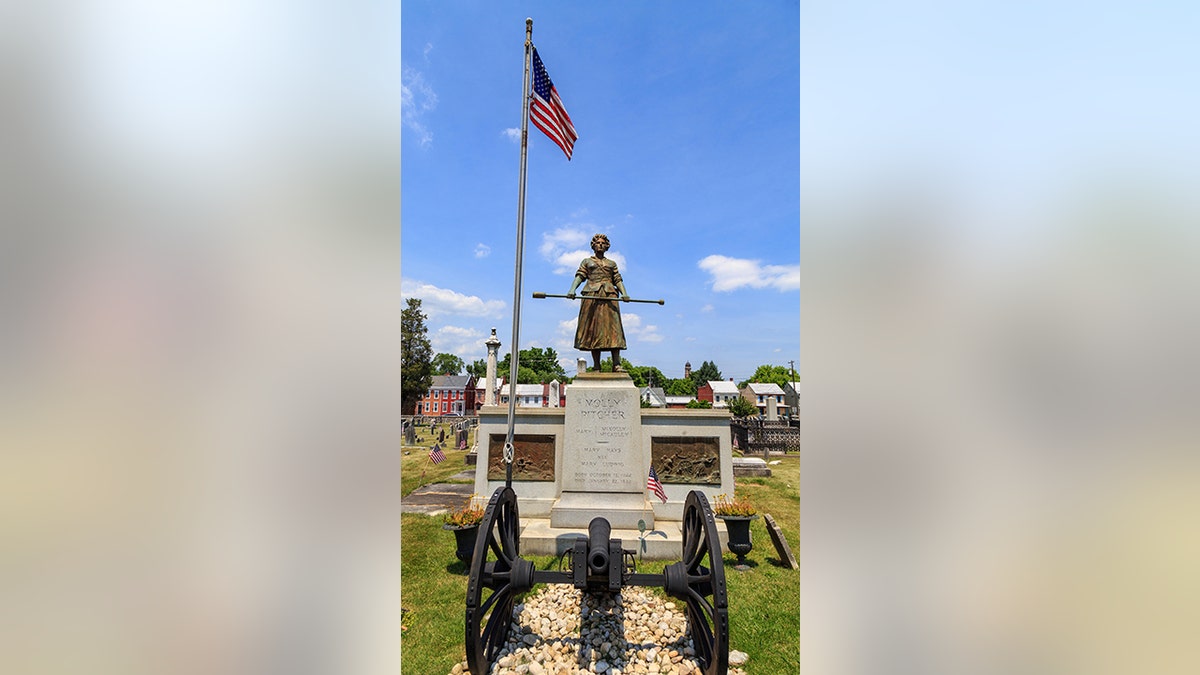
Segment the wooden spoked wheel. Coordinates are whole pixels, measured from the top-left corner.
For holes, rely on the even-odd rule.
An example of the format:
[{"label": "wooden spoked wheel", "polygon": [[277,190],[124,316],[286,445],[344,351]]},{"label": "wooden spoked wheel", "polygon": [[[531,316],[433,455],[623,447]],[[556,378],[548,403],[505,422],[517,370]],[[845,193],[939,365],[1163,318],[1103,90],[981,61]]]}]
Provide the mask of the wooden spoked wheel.
[{"label": "wooden spoked wheel", "polygon": [[727,595],[721,547],[714,517],[707,499],[702,492],[694,490],[689,493],[685,503],[682,528],[683,540],[682,560],[667,567],[664,572],[667,593],[686,602],[688,622],[696,655],[706,675],[724,674],[728,671],[729,627]]},{"label": "wooden spoked wheel", "polygon": [[468,667],[472,675],[484,675],[506,642],[510,628],[513,607],[520,595],[532,586],[533,563],[519,558],[519,527],[517,499],[512,487],[500,487],[491,497],[480,525],[468,578],[465,619],[465,642]]}]

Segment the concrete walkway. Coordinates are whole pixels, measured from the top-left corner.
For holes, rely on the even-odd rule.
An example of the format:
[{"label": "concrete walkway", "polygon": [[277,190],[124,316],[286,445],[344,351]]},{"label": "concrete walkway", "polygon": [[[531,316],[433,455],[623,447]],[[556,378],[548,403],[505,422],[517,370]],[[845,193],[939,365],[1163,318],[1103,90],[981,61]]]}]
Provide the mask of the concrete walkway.
[{"label": "concrete walkway", "polygon": [[[464,506],[474,492],[474,485],[470,483],[455,484],[447,483],[434,483],[417,488],[401,500],[401,513],[420,513],[434,516],[443,514],[450,510]],[[466,470],[451,477],[455,479],[466,479],[473,478],[474,470]]]}]

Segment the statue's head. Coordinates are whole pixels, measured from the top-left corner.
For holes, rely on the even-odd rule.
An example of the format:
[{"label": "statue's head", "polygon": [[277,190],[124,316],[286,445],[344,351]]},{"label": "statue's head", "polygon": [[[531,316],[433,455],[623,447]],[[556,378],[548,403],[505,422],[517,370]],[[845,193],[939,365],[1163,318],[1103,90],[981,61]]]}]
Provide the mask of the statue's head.
[{"label": "statue's head", "polygon": [[593,250],[598,250],[601,246],[605,250],[609,249],[611,245],[607,236],[607,235],[601,233],[593,236],[591,240],[591,246]]}]

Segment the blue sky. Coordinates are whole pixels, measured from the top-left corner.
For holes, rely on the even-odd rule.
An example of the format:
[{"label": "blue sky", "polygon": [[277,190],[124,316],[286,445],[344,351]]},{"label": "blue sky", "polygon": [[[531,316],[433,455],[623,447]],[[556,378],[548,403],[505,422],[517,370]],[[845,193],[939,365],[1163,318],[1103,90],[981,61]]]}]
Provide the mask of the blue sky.
[{"label": "blue sky", "polygon": [[572,375],[574,359],[586,355],[572,348],[576,305],[566,300],[531,300],[531,292],[565,293],[594,233],[607,232],[630,294],[635,298],[666,299],[666,305],[623,304],[628,350],[622,354],[638,365],[655,365],[670,377],[681,377],[684,362],[714,361],[726,378],[746,379],[759,364],[799,365],[800,292],[799,5],[794,2],[764,2],[734,7],[712,3],[659,2],[569,3],[405,2],[402,6],[402,286],[405,297],[421,297],[435,351],[453,352],[468,362],[485,357],[484,341],[494,326],[506,353],[511,347],[525,17],[534,18],[533,40],[579,133],[572,160],[531,124],[529,131],[521,347],[554,346]]}]

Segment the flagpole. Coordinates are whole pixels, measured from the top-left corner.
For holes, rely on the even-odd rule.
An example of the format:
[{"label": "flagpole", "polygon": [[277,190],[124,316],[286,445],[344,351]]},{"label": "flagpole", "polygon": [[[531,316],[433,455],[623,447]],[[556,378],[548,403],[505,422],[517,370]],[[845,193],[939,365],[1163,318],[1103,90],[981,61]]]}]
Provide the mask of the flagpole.
[{"label": "flagpole", "polygon": [[523,78],[521,140],[515,269],[513,312],[512,343],[510,357],[509,395],[506,439],[504,447],[505,475],[505,486],[511,488],[514,451],[514,435],[517,379],[519,364],[519,328],[522,276],[527,154],[528,125],[530,98],[530,59],[532,44],[532,18],[527,18]]}]

